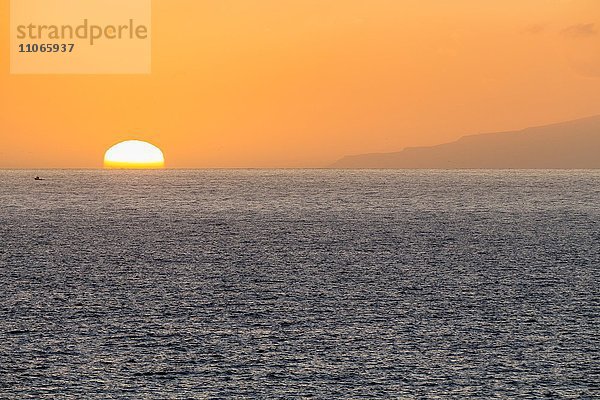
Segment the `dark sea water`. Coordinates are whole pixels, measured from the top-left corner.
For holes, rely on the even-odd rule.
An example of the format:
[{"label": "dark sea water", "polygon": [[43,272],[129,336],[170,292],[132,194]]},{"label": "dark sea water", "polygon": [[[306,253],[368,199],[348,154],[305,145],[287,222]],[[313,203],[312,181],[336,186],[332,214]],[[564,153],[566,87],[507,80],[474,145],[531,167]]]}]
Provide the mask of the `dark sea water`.
[{"label": "dark sea water", "polygon": [[[234,171],[0,171],[0,399],[281,399],[304,398],[327,399],[600,399],[600,171]],[[47,180],[34,182],[34,175],[41,175]]]}]

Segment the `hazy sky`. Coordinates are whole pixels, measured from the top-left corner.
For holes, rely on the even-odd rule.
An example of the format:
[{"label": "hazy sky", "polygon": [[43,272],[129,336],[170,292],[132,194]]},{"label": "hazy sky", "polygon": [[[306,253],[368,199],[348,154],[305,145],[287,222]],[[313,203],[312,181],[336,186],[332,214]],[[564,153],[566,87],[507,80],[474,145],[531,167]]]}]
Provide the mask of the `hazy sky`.
[{"label": "hazy sky", "polygon": [[9,75],[9,0],[0,1],[0,167],[102,167],[103,152],[118,141],[130,139],[148,140],[163,149],[169,167],[310,167],[326,165],[347,154],[396,151],[408,146],[438,144],[471,133],[508,130],[600,114],[600,0],[587,0],[153,0],[153,62],[151,75]]}]

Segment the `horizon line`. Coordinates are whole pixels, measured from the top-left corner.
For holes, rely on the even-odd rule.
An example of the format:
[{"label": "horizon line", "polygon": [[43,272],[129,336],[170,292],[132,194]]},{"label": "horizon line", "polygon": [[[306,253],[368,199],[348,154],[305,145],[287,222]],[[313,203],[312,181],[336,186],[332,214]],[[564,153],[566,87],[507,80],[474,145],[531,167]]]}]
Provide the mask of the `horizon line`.
[{"label": "horizon line", "polygon": [[184,171],[207,170],[346,170],[350,171],[369,170],[409,171],[600,171],[600,168],[562,168],[558,167],[554,168],[379,168],[373,167],[357,168],[323,167],[188,167],[176,168],[146,169],[140,168],[136,169],[94,168],[65,167],[49,168],[47,167],[37,168],[25,167],[27,168],[0,168],[0,171],[95,171],[118,172],[144,172],[149,171],[153,172],[168,171]]}]

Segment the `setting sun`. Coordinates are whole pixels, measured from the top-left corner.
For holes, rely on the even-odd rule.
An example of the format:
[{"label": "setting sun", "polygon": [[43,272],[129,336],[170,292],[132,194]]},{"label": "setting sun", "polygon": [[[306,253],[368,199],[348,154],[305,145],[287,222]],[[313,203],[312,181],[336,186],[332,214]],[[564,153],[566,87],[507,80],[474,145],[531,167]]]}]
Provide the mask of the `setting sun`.
[{"label": "setting sun", "polygon": [[135,140],[131,140],[116,144],[106,151],[104,158],[104,167],[116,169],[157,169],[164,168],[164,157],[162,152],[158,147],[146,142]]}]

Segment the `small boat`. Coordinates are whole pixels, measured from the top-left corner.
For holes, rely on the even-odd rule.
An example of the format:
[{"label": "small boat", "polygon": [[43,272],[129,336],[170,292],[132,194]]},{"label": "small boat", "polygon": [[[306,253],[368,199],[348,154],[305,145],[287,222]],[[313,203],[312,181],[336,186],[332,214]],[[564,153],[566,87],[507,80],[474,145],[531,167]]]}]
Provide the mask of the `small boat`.
[{"label": "small boat", "polygon": [[43,179],[38,176],[37,176],[33,179],[36,181],[42,181],[45,179]]}]

